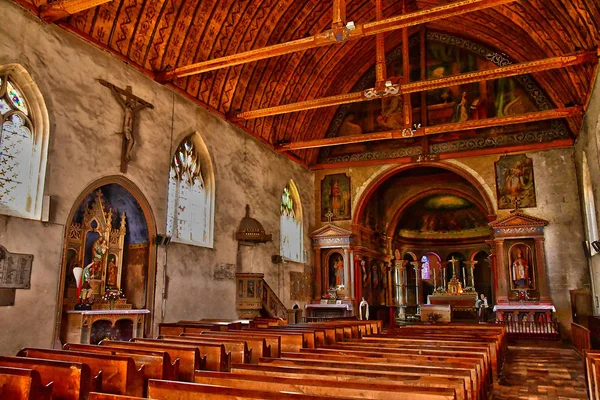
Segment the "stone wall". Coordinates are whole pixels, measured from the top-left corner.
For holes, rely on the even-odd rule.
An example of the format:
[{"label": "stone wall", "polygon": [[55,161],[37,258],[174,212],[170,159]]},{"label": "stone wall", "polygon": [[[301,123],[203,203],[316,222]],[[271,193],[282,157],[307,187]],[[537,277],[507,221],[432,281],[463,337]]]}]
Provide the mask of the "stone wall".
[{"label": "stone wall", "polygon": [[[0,65],[15,63],[23,65],[38,86],[47,105],[50,121],[50,140],[45,193],[53,198],[50,223],[0,216],[0,244],[12,252],[34,254],[31,290],[18,290],[14,307],[0,307],[2,330],[0,337],[0,354],[13,354],[22,346],[51,346],[56,322],[54,317],[57,304],[64,229],[68,215],[76,199],[87,186],[103,177],[119,174],[121,146],[122,110],[108,89],[97,82],[100,77],[121,87],[132,85],[134,94],[152,103],[155,109],[141,111],[132,162],[126,175],[141,191],[149,203],[156,221],[158,233],[165,233],[167,186],[171,147],[176,148],[180,140],[194,131],[199,131],[211,155],[215,173],[216,193],[214,249],[177,244],[157,250],[156,297],[153,311],[155,322],[208,317],[235,318],[235,287],[232,275],[235,271],[264,272],[267,281],[289,308],[296,302],[290,298],[289,272],[304,272],[304,264],[271,264],[271,255],[279,254],[279,207],[282,191],[289,179],[293,179],[299,189],[304,211],[305,246],[309,246],[308,234],[314,217],[313,174],[271,150],[230,124],[156,82],[118,59],[54,25],[42,23],[38,18],[11,2],[0,0],[0,16],[11,24],[0,24]],[[268,232],[273,232],[273,242],[239,250],[233,234],[245,212],[246,201],[250,203],[252,216],[260,221]],[[166,264],[168,281],[167,296],[164,311],[162,304],[163,271]]]},{"label": "stone wall", "polygon": [[[566,332],[570,330],[571,312],[569,290],[583,288],[589,284],[589,275],[586,261],[581,244],[584,236],[574,157],[575,152],[573,148],[557,149],[527,153],[527,156],[533,159],[536,188],[537,207],[523,210],[528,214],[551,221],[546,230],[546,250],[547,272],[551,297],[557,310],[556,317],[561,321],[562,329]],[[501,157],[497,155],[466,158],[437,162],[441,168],[445,165],[457,167],[467,172],[477,180],[492,201],[499,217],[508,216],[509,210],[497,210],[495,175],[494,163]],[[318,221],[320,221],[320,192],[319,185],[324,176],[331,173],[346,173],[351,176],[353,215],[369,185],[380,176],[395,166],[381,166],[357,167],[327,171],[317,171],[315,175],[315,205]],[[343,221],[344,227],[350,228],[350,221]]]}]

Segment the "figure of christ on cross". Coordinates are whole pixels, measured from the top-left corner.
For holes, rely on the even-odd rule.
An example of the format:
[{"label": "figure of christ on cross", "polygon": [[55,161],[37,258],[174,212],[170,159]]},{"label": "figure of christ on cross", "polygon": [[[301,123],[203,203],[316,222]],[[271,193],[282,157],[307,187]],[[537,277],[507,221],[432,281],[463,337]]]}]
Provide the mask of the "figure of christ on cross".
[{"label": "figure of christ on cross", "polygon": [[114,96],[124,109],[123,132],[120,133],[123,135],[123,144],[121,162],[121,172],[126,173],[128,164],[131,160],[131,152],[135,144],[135,135],[133,130],[135,117],[138,112],[145,108],[154,109],[153,105],[132,94],[132,87],[128,85],[126,89],[122,89],[100,78],[99,81],[103,86],[110,88]]}]

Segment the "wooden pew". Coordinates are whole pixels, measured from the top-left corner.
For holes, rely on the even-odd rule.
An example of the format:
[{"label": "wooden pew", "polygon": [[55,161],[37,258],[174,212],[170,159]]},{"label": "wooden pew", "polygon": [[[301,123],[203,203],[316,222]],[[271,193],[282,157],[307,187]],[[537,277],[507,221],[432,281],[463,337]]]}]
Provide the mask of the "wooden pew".
[{"label": "wooden pew", "polygon": [[166,341],[158,339],[135,338],[131,340],[135,343],[160,344],[167,343],[171,345],[180,346],[194,346],[199,350],[200,356],[206,358],[205,369],[215,371],[229,371],[231,367],[231,353],[226,351],[225,346],[220,343],[195,341],[193,342],[182,340],[177,341],[173,340]]},{"label": "wooden pew", "polygon": [[40,374],[35,370],[0,366],[0,399],[21,400],[52,400],[52,382],[46,385],[42,384],[42,380]]},{"label": "wooden pew", "polygon": [[67,343],[63,347],[64,350],[80,351],[129,357],[133,360],[137,368],[142,371],[144,382],[144,396],[148,379],[154,379],[177,380],[179,377],[179,358],[171,364],[171,358],[167,352],[155,350],[125,349],[113,348],[105,346]]},{"label": "wooden pew", "polygon": [[[193,400],[197,399],[208,400],[228,400],[251,399],[276,400],[322,400],[324,396],[315,396],[296,393],[280,392],[275,392],[260,390],[240,389],[213,385],[197,384],[179,382],[155,380],[149,380],[149,398],[163,400]],[[347,397],[327,396],[328,399],[337,400],[342,400],[360,399],[357,397]]]},{"label": "wooden pew", "polygon": [[252,351],[248,346],[247,341],[225,338],[215,338],[206,335],[200,338],[180,336],[159,336],[159,339],[167,341],[206,342],[220,343],[223,344],[226,350],[231,353],[231,363],[250,363],[252,360]]},{"label": "wooden pew", "polygon": [[281,346],[281,337],[276,335],[244,333],[238,331],[218,332],[206,331],[199,334],[182,334],[181,337],[198,338],[208,337],[241,340],[246,341],[248,346],[252,351],[253,358],[268,357],[279,357]]},{"label": "wooden pew", "polygon": [[600,350],[588,350],[584,352],[584,361],[586,380],[588,391],[589,398],[593,400],[600,400],[600,393],[599,382],[600,374],[598,370],[600,367]]},{"label": "wooden pew", "polygon": [[[187,320],[179,321],[180,323],[205,324],[210,324],[214,325],[218,327],[222,330],[228,331],[229,330],[242,330],[242,320],[235,320],[213,319],[202,319],[197,321],[193,321]],[[249,324],[246,326],[249,327]]]},{"label": "wooden pew", "polygon": [[144,381],[142,372],[145,367],[138,369],[132,359],[128,357],[76,351],[30,348],[24,348],[19,351],[17,356],[39,358],[61,361],[80,362],[86,364],[90,367],[92,375],[96,375],[102,372],[102,392],[116,394],[139,396],[143,396]]},{"label": "wooden pew", "polygon": [[243,338],[264,338],[270,346],[271,352],[271,357],[279,357],[279,354],[283,351],[297,351],[303,347],[303,335],[298,333],[290,334],[284,334],[265,329],[263,330],[258,330],[248,329],[250,330],[221,332],[216,333],[214,332],[202,332],[203,335],[208,335],[215,336],[219,335],[224,336],[224,335],[235,336]]},{"label": "wooden pew", "polygon": [[259,365],[290,366],[315,367],[335,368],[339,370],[348,369],[354,369],[366,371],[377,371],[400,372],[417,376],[431,376],[460,378],[464,380],[466,390],[469,399],[474,399],[478,398],[478,392],[477,387],[472,378],[471,371],[461,368],[446,367],[442,365],[424,366],[383,363],[360,362],[350,361],[333,361],[313,359],[286,358],[272,359],[263,358],[259,360]]},{"label": "wooden pew", "polygon": [[87,399],[91,391],[102,391],[101,376],[93,376],[88,365],[77,362],[56,361],[52,360],[44,359],[0,356],[0,366],[15,368],[30,369],[38,372],[40,376],[42,385],[47,385],[52,383],[53,400],[82,400]]},{"label": "wooden pew", "polygon": [[179,380],[192,382],[194,377],[195,371],[205,368],[206,358],[200,356],[198,349],[194,346],[184,346],[170,345],[165,342],[153,344],[133,342],[124,342],[105,340],[99,344],[113,348],[128,349],[155,350],[167,352],[172,360],[179,359]]},{"label": "wooden pew", "polygon": [[207,372],[196,376],[195,382],[203,384],[255,390],[266,390],[270,392],[294,392],[326,398],[333,393],[338,396],[355,397],[369,399],[392,400],[402,400],[408,398],[416,400],[450,399],[455,400],[454,390],[447,388],[419,388],[396,385],[387,385],[380,382],[373,383],[355,382],[346,382],[342,385],[336,381],[325,378],[289,377],[277,377],[277,379],[262,375],[254,375],[239,373],[223,373]]},{"label": "wooden pew", "polygon": [[417,374],[410,374],[394,372],[370,371],[347,369],[349,370],[340,370],[336,368],[307,367],[299,366],[270,366],[246,364],[244,365],[234,365],[232,369],[232,373],[256,375],[268,377],[273,380],[287,377],[291,378],[322,379],[324,378],[338,382],[339,386],[344,386],[347,382],[366,383],[373,383],[387,385],[397,385],[416,388],[430,388],[451,389],[454,393],[456,400],[467,400],[466,388],[463,379],[456,378],[420,376]]},{"label": "wooden pew", "polygon": [[179,335],[183,333],[198,333],[207,330],[220,331],[221,329],[219,326],[211,324],[196,324],[190,323],[186,324],[182,323],[159,323],[159,335]]}]

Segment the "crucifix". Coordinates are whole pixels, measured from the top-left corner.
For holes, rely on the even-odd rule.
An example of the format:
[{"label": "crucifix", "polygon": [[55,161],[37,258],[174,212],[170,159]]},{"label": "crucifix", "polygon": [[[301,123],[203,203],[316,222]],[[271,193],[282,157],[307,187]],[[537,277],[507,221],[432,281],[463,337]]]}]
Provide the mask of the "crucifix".
[{"label": "crucifix", "polygon": [[331,212],[333,211],[330,211],[326,214],[324,215],[328,218],[328,222],[330,225],[332,221],[332,217],[335,215]]},{"label": "crucifix", "polygon": [[451,265],[452,265],[453,277],[454,278],[456,278],[456,263],[459,261],[455,259],[454,256],[453,256],[450,261]]},{"label": "crucifix", "polygon": [[512,211],[513,213],[518,211],[520,206],[520,204],[522,201],[522,200],[519,196],[515,196],[512,202],[514,203],[515,207],[516,208]]},{"label": "crucifix", "polygon": [[131,152],[135,144],[135,136],[133,130],[135,117],[138,112],[145,108],[153,109],[155,107],[151,104],[132,94],[132,87],[128,85],[125,89],[120,88],[102,79],[99,79],[100,84],[110,89],[117,100],[124,110],[123,131],[119,133],[123,136],[122,152],[120,169],[122,173],[126,173],[128,164],[131,160]]}]

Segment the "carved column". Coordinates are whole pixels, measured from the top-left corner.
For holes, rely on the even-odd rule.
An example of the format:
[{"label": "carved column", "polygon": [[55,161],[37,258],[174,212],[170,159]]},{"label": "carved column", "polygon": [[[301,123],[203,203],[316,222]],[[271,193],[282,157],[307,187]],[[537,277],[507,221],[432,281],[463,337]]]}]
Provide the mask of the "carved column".
[{"label": "carved column", "polygon": [[508,303],[508,284],[507,267],[505,262],[504,249],[504,239],[494,239],[495,249],[495,257],[494,272],[496,293],[496,297],[497,303]]},{"label": "carved column", "polygon": [[344,285],[345,299],[349,299],[349,295],[350,283],[351,280],[350,275],[350,255],[349,248],[345,248],[343,249],[344,253],[344,278],[343,283]]},{"label": "carved column", "polygon": [[536,237],[534,240],[535,244],[536,260],[537,280],[537,284],[540,296],[540,301],[551,301],[549,294],[549,290],[547,280],[546,266],[545,255],[545,239],[542,237]]},{"label": "carved column", "polygon": [[421,294],[421,287],[422,283],[421,274],[421,262],[417,261],[413,261],[415,262],[411,262],[411,264],[415,270],[416,278],[416,286],[415,284],[416,292],[416,300],[417,306],[421,305],[422,303],[420,296]]},{"label": "carved column", "polygon": [[321,252],[321,248],[315,248],[315,269],[316,291],[316,299],[320,299],[324,293],[323,293],[322,289],[323,277],[321,262],[322,264]]},{"label": "carved column", "polygon": [[391,263],[386,261],[385,265],[386,269],[388,286],[386,289],[386,305],[390,306],[394,304],[393,292],[394,286],[392,278],[392,270]]},{"label": "carved column", "polygon": [[406,266],[409,262],[405,260],[397,260],[394,265],[395,269],[395,276],[396,278],[395,282],[396,290],[396,302],[399,308],[398,315],[399,318],[404,319],[405,315],[406,298],[405,283],[405,276]]},{"label": "carved column", "polygon": [[349,261],[349,268],[350,272],[349,279],[349,286],[346,290],[347,296],[348,297],[354,300],[355,298],[355,288],[356,282],[355,278],[356,274],[355,269],[356,268],[354,260],[354,252],[350,250]]},{"label": "carved column", "polygon": [[474,281],[474,271],[475,265],[479,262],[477,261],[464,261],[463,263],[465,264],[466,268],[466,285],[469,286],[473,287],[475,286]]}]

